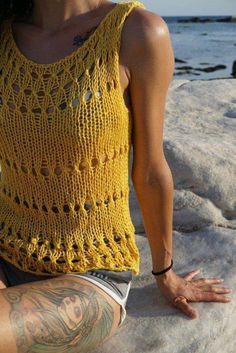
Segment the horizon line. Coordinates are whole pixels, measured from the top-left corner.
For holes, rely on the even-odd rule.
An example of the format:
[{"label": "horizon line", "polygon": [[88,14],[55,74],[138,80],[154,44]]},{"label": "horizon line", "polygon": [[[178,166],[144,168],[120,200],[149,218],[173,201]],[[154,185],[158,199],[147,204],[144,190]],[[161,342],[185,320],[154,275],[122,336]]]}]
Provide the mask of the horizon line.
[{"label": "horizon line", "polygon": [[236,17],[236,15],[161,15],[159,16],[166,17]]}]

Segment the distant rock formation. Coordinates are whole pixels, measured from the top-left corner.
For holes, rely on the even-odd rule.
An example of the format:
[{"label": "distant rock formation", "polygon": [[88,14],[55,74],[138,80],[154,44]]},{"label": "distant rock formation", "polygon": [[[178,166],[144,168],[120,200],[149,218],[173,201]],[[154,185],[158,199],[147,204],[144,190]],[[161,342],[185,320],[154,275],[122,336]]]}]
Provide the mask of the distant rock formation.
[{"label": "distant rock formation", "polygon": [[211,18],[202,18],[197,16],[193,16],[195,17],[179,19],[177,22],[180,23],[198,23],[215,22],[236,22],[236,16],[227,16],[223,18],[217,18],[219,19]]},{"label": "distant rock formation", "polygon": [[236,60],[233,62],[232,71],[231,75],[236,78]]},{"label": "distant rock formation", "polygon": [[188,63],[186,61],[176,58],[175,59],[175,63]]},{"label": "distant rock formation", "polygon": [[217,22],[236,22],[236,16],[231,16],[221,19],[217,19]]},{"label": "distant rock formation", "polygon": [[232,18],[233,17],[230,16],[226,17],[222,19],[217,19],[216,22],[231,22]]},{"label": "distant rock formation", "polygon": [[212,19],[206,18],[207,19],[202,19],[199,17],[190,17],[192,18],[179,19],[178,22],[181,23],[199,23],[197,22],[203,23],[208,22],[212,22]]},{"label": "distant rock formation", "polygon": [[[221,64],[217,64],[219,65],[204,67],[206,68],[195,68],[191,66],[180,66],[176,67],[177,72],[173,73],[176,75],[182,75],[187,74],[198,75],[200,74],[195,71],[199,71],[209,73],[219,70],[226,69],[227,67],[228,66]],[[235,68],[233,65],[233,71],[236,76],[236,65],[235,63]],[[204,65],[206,64],[205,62]],[[232,74],[233,76],[233,73]]]},{"label": "distant rock formation", "polygon": [[219,70],[228,68],[227,67],[227,66],[222,64],[218,64],[220,65],[205,67],[207,68],[195,68],[194,70],[205,72],[213,72]]}]

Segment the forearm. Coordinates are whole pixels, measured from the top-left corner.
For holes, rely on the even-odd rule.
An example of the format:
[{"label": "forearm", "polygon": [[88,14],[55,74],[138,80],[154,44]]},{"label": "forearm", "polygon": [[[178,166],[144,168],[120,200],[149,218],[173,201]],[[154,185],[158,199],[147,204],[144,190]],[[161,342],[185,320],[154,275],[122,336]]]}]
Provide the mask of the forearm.
[{"label": "forearm", "polygon": [[160,271],[167,267],[171,264],[171,260],[173,256],[172,245],[172,233],[173,211],[173,194],[174,190],[172,174],[168,166],[166,166],[160,175],[156,174],[150,178],[146,177],[147,182],[143,182],[137,178],[133,183],[142,215],[145,230],[149,243],[151,252],[153,271]]}]

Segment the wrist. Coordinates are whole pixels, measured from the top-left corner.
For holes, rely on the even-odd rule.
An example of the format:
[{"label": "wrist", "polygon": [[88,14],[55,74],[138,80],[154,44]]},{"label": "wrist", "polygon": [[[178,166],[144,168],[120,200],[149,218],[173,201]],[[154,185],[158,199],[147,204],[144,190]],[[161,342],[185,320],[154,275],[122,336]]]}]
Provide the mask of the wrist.
[{"label": "wrist", "polygon": [[156,283],[159,284],[163,284],[168,283],[175,274],[174,270],[172,268],[163,274],[156,276],[154,276],[156,280]]},{"label": "wrist", "polygon": [[153,254],[152,259],[152,269],[154,272],[158,272],[163,271],[161,270],[168,268],[171,264],[172,259],[173,261],[173,253],[169,251],[165,250],[163,250],[161,256],[160,254],[157,258],[157,255],[154,256]]},{"label": "wrist", "polygon": [[173,265],[173,258],[171,258],[171,264],[167,267],[165,268],[160,271],[153,271],[152,269],[152,273],[156,279],[157,283],[166,283],[172,276],[174,272],[172,269]]}]

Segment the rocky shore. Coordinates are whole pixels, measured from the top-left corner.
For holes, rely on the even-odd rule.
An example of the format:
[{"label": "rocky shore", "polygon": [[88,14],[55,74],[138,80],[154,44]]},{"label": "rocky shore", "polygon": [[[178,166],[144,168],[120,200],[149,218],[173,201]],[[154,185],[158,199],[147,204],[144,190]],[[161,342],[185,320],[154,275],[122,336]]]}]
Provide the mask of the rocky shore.
[{"label": "rocky shore", "polygon": [[[207,63],[203,62],[203,63],[198,64],[206,67],[193,67],[189,65],[176,66],[174,75],[177,76],[188,74],[195,75],[193,76],[198,76],[200,75],[199,71],[200,72],[210,73],[218,70],[222,70],[227,68],[227,66],[223,64],[213,65],[215,66],[209,66],[209,63]],[[235,60],[232,65],[232,70],[231,74],[232,78],[236,78],[236,60]],[[175,63],[178,64],[187,64],[187,61],[176,58],[175,59]]]},{"label": "rocky shore", "polygon": [[[149,246],[143,225],[142,216],[131,180],[130,184],[130,209],[136,232],[136,238],[141,256],[141,270],[139,276],[134,278],[127,304],[127,319],[113,337],[93,353],[230,353],[235,352],[236,322],[236,275],[236,190],[235,186],[236,166],[236,79],[220,79],[218,80],[173,80],[168,93],[166,112],[164,138],[164,147],[165,155],[173,175],[174,185],[173,248],[174,269],[177,274],[182,275],[199,268],[203,270],[195,277],[224,277],[224,286],[228,286],[234,291],[229,295],[232,299],[231,303],[198,302],[190,304],[199,311],[199,319],[193,320],[168,303],[159,290],[151,273],[151,262]],[[130,167],[131,172],[132,158],[131,152]]]}]

